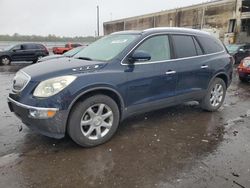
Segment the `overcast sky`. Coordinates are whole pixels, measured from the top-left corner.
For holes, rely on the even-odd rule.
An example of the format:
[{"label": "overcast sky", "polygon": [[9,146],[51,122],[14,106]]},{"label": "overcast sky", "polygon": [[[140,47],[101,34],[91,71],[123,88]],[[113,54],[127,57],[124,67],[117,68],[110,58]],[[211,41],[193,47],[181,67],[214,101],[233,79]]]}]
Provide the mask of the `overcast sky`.
[{"label": "overcast sky", "polygon": [[15,33],[32,35],[30,34],[43,35],[54,34],[60,36],[94,36],[96,29],[96,6],[100,5],[100,21],[101,35],[102,33],[102,23],[106,21],[114,20],[153,12],[200,3],[205,1],[203,0],[0,0],[0,34],[9,34],[11,35]]}]

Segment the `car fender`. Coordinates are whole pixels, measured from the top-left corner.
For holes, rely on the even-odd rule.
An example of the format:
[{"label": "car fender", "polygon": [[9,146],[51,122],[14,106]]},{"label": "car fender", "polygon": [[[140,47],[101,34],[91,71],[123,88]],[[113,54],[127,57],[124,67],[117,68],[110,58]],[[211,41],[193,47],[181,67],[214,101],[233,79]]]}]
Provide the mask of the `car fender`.
[{"label": "car fender", "polygon": [[73,99],[68,108],[68,110],[69,112],[77,100],[87,93],[99,90],[107,90],[113,92],[118,96],[121,103],[121,108],[124,109],[124,101],[122,96],[114,86],[105,84],[95,84],[97,85],[93,85],[87,86],[79,91],[76,97]]},{"label": "car fender", "polygon": [[209,82],[208,87],[210,86],[213,81],[216,77],[219,77],[219,75],[222,75],[226,77],[227,78],[227,82],[225,84],[228,86],[230,80],[228,75],[227,74],[224,70],[220,70],[216,72],[213,76]]}]

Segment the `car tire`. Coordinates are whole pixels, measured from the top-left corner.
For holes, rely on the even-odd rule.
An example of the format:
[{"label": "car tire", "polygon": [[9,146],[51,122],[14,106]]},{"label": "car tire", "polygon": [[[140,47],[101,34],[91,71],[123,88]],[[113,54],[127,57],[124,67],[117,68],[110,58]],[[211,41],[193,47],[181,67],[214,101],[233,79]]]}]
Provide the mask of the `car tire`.
[{"label": "car tire", "polygon": [[226,89],[227,90],[225,82],[220,78],[215,78],[210,84],[205,97],[203,99],[201,103],[202,110],[203,109],[211,112],[216,111],[221,107],[224,101],[226,93]]},{"label": "car tire", "polygon": [[106,142],[113,136],[117,129],[119,124],[120,119],[120,115],[118,106],[115,101],[111,98],[105,95],[95,95],[88,98],[83,101],[77,102],[71,111],[69,119],[67,128],[67,132],[74,142],[83,147],[93,147],[102,144]]},{"label": "car tire", "polygon": [[44,57],[40,55],[39,57],[38,55],[36,59],[32,61],[32,64],[37,63],[39,59],[43,58]]},{"label": "car tire", "polygon": [[11,60],[10,57],[6,56],[4,56],[0,58],[0,64],[3,65],[10,65],[11,64]]}]

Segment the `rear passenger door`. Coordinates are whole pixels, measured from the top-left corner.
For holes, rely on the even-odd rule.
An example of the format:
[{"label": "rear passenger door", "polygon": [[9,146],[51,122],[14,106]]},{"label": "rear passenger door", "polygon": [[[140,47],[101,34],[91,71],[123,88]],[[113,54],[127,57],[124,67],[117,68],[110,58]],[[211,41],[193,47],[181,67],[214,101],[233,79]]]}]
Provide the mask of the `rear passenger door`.
[{"label": "rear passenger door", "polygon": [[196,38],[190,35],[172,35],[172,39],[175,55],[175,61],[177,69],[178,77],[176,91],[176,95],[178,95],[180,100],[188,100],[197,99],[201,98],[207,86],[212,74],[209,65],[201,58],[204,53],[201,47]]},{"label": "rear passenger door", "polygon": [[37,52],[36,45],[34,44],[25,44],[23,45],[24,47],[23,55],[25,56],[25,60],[28,61],[33,61],[36,57],[36,50]]},{"label": "rear passenger door", "polygon": [[17,45],[11,49],[11,59],[14,61],[22,61],[24,60],[23,53],[23,45]]},{"label": "rear passenger door", "polygon": [[[130,55],[137,51],[143,51],[148,53],[152,58],[148,61],[129,63],[126,66],[125,72],[126,72],[128,81],[127,86],[127,105],[131,107],[127,109],[132,113],[135,111],[144,111],[156,109],[165,106],[174,101],[172,97],[175,95],[176,82],[177,78],[175,67],[175,63],[171,59],[171,50],[168,35],[156,35],[148,38],[135,49]],[[130,56],[126,57],[129,58]]]}]

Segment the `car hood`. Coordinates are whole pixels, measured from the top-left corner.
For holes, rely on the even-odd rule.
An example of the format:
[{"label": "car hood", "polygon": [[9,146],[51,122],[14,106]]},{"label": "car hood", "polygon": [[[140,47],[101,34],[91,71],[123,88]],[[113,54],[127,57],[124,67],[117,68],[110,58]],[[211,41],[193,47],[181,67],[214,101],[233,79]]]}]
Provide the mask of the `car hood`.
[{"label": "car hood", "polygon": [[53,59],[62,58],[66,56],[60,55],[49,55],[51,56],[46,56],[38,60],[38,62],[41,62]]},{"label": "car hood", "polygon": [[22,70],[30,76],[31,76],[32,80],[37,81],[39,81],[50,78],[64,75],[68,75],[86,72],[92,72],[100,69],[106,65],[108,63],[104,62],[92,61],[83,60],[72,58],[62,58],[58,59],[54,59],[46,61],[42,63],[38,63],[24,68]]},{"label": "car hood", "polygon": [[238,52],[229,52],[230,55],[233,56]]},{"label": "car hood", "polygon": [[0,53],[3,54],[1,53],[6,53],[7,51],[3,49],[0,49]]}]

